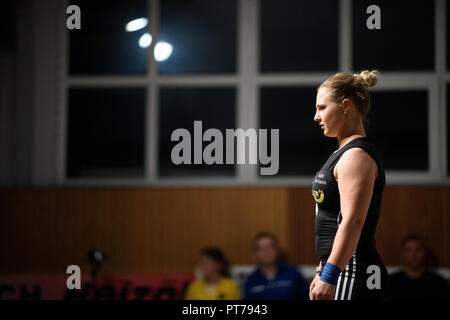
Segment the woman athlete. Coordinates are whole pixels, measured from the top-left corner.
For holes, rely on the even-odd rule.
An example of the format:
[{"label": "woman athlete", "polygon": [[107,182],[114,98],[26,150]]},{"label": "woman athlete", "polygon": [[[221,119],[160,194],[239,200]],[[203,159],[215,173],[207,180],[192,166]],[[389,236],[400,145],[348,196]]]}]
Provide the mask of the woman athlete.
[{"label": "woman athlete", "polygon": [[310,286],[310,300],[338,300],[383,299],[387,289],[388,276],[385,266],[376,250],[374,237],[380,211],[380,205],[385,184],[385,171],[373,145],[366,136],[363,121],[370,108],[370,98],[368,88],[377,84],[377,71],[364,71],[359,74],[339,73],[329,78],[318,88],[314,121],[318,122],[326,137],[337,137],[339,148],[329,158],[314,178],[312,186],[313,197],[316,203],[315,229],[316,233],[316,250],[320,260],[315,277]]}]

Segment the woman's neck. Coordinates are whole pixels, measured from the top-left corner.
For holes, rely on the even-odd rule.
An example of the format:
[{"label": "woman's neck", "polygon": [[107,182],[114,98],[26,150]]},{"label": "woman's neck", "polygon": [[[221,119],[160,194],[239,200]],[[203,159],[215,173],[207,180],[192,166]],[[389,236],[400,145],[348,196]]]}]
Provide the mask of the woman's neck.
[{"label": "woman's neck", "polygon": [[349,127],[344,130],[337,136],[339,147],[340,148],[341,148],[347,143],[357,138],[364,137],[366,137],[366,135],[362,121],[358,121],[354,126]]},{"label": "woman's neck", "polygon": [[367,135],[363,134],[353,134],[355,135],[348,136],[342,139],[338,138],[339,149],[341,148],[349,142],[357,138],[365,137]]}]

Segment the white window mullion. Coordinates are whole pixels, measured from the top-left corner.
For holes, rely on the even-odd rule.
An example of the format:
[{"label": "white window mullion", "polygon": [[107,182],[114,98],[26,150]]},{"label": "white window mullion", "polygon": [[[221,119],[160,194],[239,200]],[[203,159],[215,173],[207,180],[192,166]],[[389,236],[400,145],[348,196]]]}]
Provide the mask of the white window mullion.
[{"label": "white window mullion", "polygon": [[148,10],[147,15],[150,21],[148,28],[153,40],[150,46],[147,50],[147,59],[146,114],[145,129],[146,127],[145,140],[145,173],[147,182],[156,181],[158,178],[158,156],[159,152],[158,148],[159,132],[159,87],[157,83],[158,75],[158,65],[153,54],[155,45],[159,38],[159,23],[160,13],[159,0],[148,0]]},{"label": "white window mullion", "polygon": [[440,81],[439,81],[438,77],[434,77],[435,79],[431,81],[428,90],[428,139],[429,147],[428,151],[429,167],[429,174],[434,178],[436,182],[440,181],[443,177],[441,173],[440,148],[442,137],[440,134],[440,112],[439,85]]},{"label": "white window mullion", "polygon": [[[68,83],[69,77],[68,73],[69,67],[69,31],[65,28],[59,28],[58,39],[59,53],[57,62],[58,66],[57,68],[60,81],[58,85],[57,112],[56,118],[57,128],[57,157],[56,164],[57,184],[62,185],[66,183],[67,132],[67,125],[68,121],[67,117],[68,103],[68,93],[69,87]],[[58,8],[59,12],[65,12],[65,7],[66,9],[70,1],[66,0],[60,2]],[[66,16],[62,15],[57,15],[57,25],[65,25],[66,20]]]},{"label": "white window mullion", "polygon": [[436,157],[437,168],[440,179],[444,181],[448,180],[447,169],[447,135],[446,98],[446,88],[447,86],[445,77],[447,65],[446,64],[446,0],[436,0],[435,5],[435,67],[437,75],[438,94],[437,117],[438,117],[435,130],[437,130],[438,146]]},{"label": "white window mullion", "polygon": [[[258,70],[259,33],[258,30],[259,0],[238,0],[238,40],[237,51],[238,63],[238,82],[236,102],[236,127],[246,129],[253,128],[257,129],[259,127],[258,118],[258,89],[256,81]],[[237,178],[238,182],[255,182],[257,174],[257,165],[243,165],[236,164]]]},{"label": "white window mullion", "polygon": [[338,41],[339,53],[339,70],[342,72],[351,72],[352,68],[352,4],[352,0],[340,0],[339,5],[339,32],[338,36],[339,42]]}]

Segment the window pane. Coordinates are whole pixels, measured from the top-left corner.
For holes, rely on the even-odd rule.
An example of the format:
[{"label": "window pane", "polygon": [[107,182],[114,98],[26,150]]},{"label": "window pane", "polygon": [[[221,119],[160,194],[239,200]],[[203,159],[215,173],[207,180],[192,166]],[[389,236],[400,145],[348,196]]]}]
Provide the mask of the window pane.
[{"label": "window pane", "polygon": [[367,133],[369,137],[373,138],[379,152],[383,160],[384,168],[392,170],[428,170],[428,96],[427,91],[408,91],[377,91],[372,94],[371,102],[372,107],[368,117],[368,128]]},{"label": "window pane", "polygon": [[70,89],[69,94],[68,126],[67,177],[136,177],[143,176],[144,172],[145,89]]},{"label": "window pane", "polygon": [[[162,88],[160,92],[160,102],[159,173],[160,176],[193,176],[204,175],[213,176],[234,175],[234,165],[218,164],[206,165],[208,164],[184,164],[176,165],[172,163],[171,156],[172,148],[180,142],[171,140],[172,133],[175,129],[182,128],[186,129],[190,132],[191,140],[191,163],[193,163],[194,152],[193,148],[194,144],[194,121],[202,121],[203,132],[210,128],[215,128],[221,130],[223,137],[223,144],[225,147],[225,129],[235,129],[235,88]],[[211,142],[202,142],[202,150]],[[224,164],[226,154],[225,149],[223,154]]]},{"label": "window pane", "polygon": [[19,2],[11,0],[7,0],[2,2],[2,10],[0,10],[0,52],[11,51],[15,50],[16,46],[17,38],[17,30],[16,21],[18,12]]},{"label": "window pane", "polygon": [[338,67],[338,29],[339,1],[333,0],[299,1],[295,0],[261,0],[260,42],[261,72],[285,72],[308,71],[336,71]]},{"label": "window pane", "polygon": [[137,18],[146,17],[146,0],[115,1],[97,0],[79,0],[70,2],[79,6],[81,10],[81,30],[69,30],[70,40],[70,74],[141,74],[146,72],[146,49],[139,46],[139,38],[148,31],[144,28],[129,33],[125,29],[127,23]]},{"label": "window pane", "polygon": [[446,64],[447,70],[450,70],[450,27],[450,6],[447,2],[446,7],[446,56],[447,66]]},{"label": "window pane", "polygon": [[321,167],[333,151],[337,149],[337,143],[335,139],[328,138],[324,136],[322,131],[318,125],[314,120],[316,96],[316,89],[312,87],[262,87],[260,91],[261,110],[260,115],[260,128],[280,130],[279,153],[280,167],[277,176],[285,176],[304,175],[313,176]]},{"label": "window pane", "polygon": [[[183,0],[165,0],[160,2],[161,8],[160,41],[169,43],[172,47],[172,53],[168,58],[159,62],[159,71],[164,74],[207,73],[234,73],[236,69],[236,41],[237,7],[236,0],[193,0],[189,1]],[[159,50],[155,47],[155,56],[160,51],[164,58],[163,49]]]},{"label": "window pane", "polygon": [[[393,1],[389,0],[359,0],[353,2],[353,63],[355,69],[407,70],[434,70],[434,1],[400,0]],[[381,12],[381,29],[375,29],[371,30],[367,28],[366,22],[371,14],[365,13],[369,5],[378,5]]]},{"label": "window pane", "polygon": [[447,173],[450,178],[450,84],[447,84],[446,87],[446,97],[447,101],[446,120],[447,140]]}]

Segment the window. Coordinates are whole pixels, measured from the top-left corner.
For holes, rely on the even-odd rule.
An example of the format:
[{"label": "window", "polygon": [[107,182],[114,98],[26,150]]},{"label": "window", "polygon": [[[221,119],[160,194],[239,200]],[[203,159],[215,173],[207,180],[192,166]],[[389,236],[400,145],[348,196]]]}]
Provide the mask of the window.
[{"label": "window", "polygon": [[[225,136],[225,129],[235,129],[235,88],[162,88],[160,92],[160,103],[159,158],[159,172],[160,176],[193,176],[197,175],[227,176],[234,175],[234,165],[204,164],[193,164],[194,130],[194,121],[202,121],[202,133],[211,128],[215,128],[221,130],[224,138]],[[172,132],[179,128],[187,129],[190,133],[191,139],[191,164],[183,164],[177,165],[172,162],[171,157],[172,148],[180,142],[175,141],[171,141]],[[202,150],[211,142],[202,142]],[[226,156],[225,147],[225,137],[223,142],[224,149],[223,160]]]},{"label": "window", "polygon": [[[353,66],[355,70],[370,69],[401,71],[408,70],[434,70],[434,27],[435,23],[434,10],[434,1],[400,0],[393,1],[385,0],[359,0],[353,2]],[[366,13],[367,8],[371,5],[377,5],[381,11],[381,29],[375,29],[371,30],[367,28],[366,22],[371,13]]]},{"label": "window", "polygon": [[127,32],[125,28],[130,21],[147,16],[147,0],[135,0],[127,1],[125,6],[123,2],[117,1],[97,0],[93,1],[85,0],[70,1],[79,6],[82,13],[82,29],[70,31],[70,74],[76,75],[85,74],[142,74],[146,72],[146,50],[139,45],[140,38],[147,32],[145,28],[132,32]]},{"label": "window", "polygon": [[[332,0],[301,1],[293,0],[132,0],[125,2],[70,0],[82,9],[82,30],[68,30],[64,40],[67,65],[61,81],[64,92],[61,96],[65,138],[61,144],[59,174],[62,183],[86,181],[120,185],[127,178],[145,185],[249,184],[306,185],[338,146],[335,138],[326,137],[314,121],[316,89],[319,84],[338,71],[358,72],[364,69],[378,69],[380,73],[379,83],[372,90],[372,108],[368,116],[367,135],[373,139],[387,171],[389,183],[449,182],[450,176],[450,112],[444,117],[444,91],[450,87],[450,54],[443,42],[450,44],[450,5],[442,1]],[[194,159],[194,121],[202,121],[202,133],[211,128],[218,128],[226,139],[226,129],[279,129],[279,167],[276,175],[262,175],[255,165],[220,164],[180,164],[174,164],[171,151],[182,141],[171,141],[172,133],[179,128],[188,130],[191,138],[191,163]],[[366,23],[371,13],[366,10],[371,4],[381,8],[381,29],[368,30]],[[137,19],[143,23],[131,31],[127,26]],[[202,151],[213,141],[201,141]],[[225,142],[222,156],[227,160]],[[271,142],[268,138],[267,151],[271,151]]]},{"label": "window", "polygon": [[446,9],[446,53],[446,69],[449,70],[450,70],[450,7],[448,3],[447,2]]},{"label": "window", "polygon": [[446,88],[447,95],[446,99],[447,103],[446,116],[446,125],[447,149],[447,174],[450,178],[450,101],[449,97],[450,89],[450,84],[447,83]]},{"label": "window", "polygon": [[84,89],[80,88],[69,90],[68,128],[66,176],[73,178],[90,177],[102,178],[115,177],[143,177],[144,173],[145,90],[141,89]]},{"label": "window", "polygon": [[390,170],[428,170],[428,96],[427,91],[414,91],[377,91],[372,94],[371,101],[372,106],[368,116],[368,124],[367,133],[369,137],[373,138],[378,151],[382,159],[385,169]]},{"label": "window", "polygon": [[[170,56],[166,59],[159,59],[159,73],[166,74],[207,73],[236,73],[236,42],[237,20],[237,0],[231,0],[165,0],[160,2],[161,6],[161,16],[160,41],[168,44],[173,48]],[[164,49],[155,48],[155,55]]]},{"label": "window", "polygon": [[332,152],[338,148],[335,139],[325,137],[317,123],[313,120],[315,112],[316,92],[316,87],[262,87],[260,90],[261,109],[260,114],[260,128],[267,128],[280,129],[279,154],[279,166],[278,176],[312,176],[317,172],[327,159]]},{"label": "window", "polygon": [[12,50],[16,48],[17,42],[17,30],[16,21],[17,17],[18,5],[12,1],[4,1],[3,4],[2,10],[0,13],[0,50],[4,51],[8,50]]},{"label": "window", "polygon": [[260,26],[260,63],[261,72],[299,72],[322,71],[338,71],[338,1],[332,0],[300,1],[280,0],[261,0]]}]

